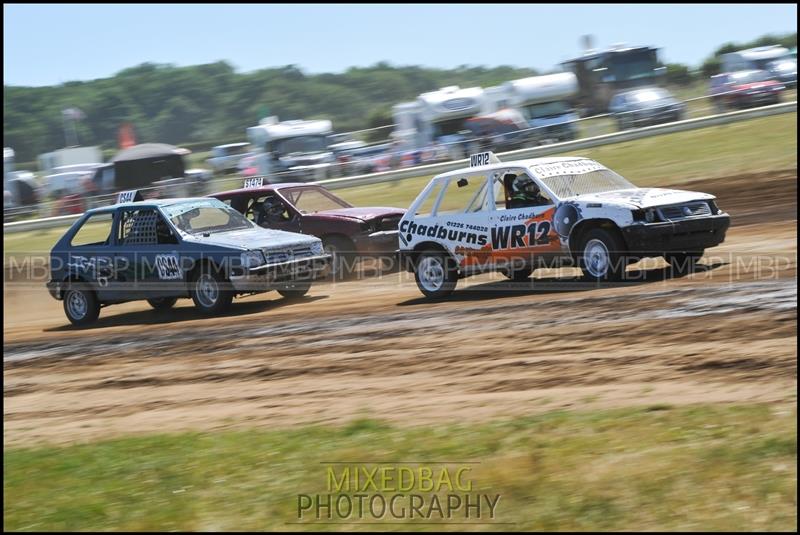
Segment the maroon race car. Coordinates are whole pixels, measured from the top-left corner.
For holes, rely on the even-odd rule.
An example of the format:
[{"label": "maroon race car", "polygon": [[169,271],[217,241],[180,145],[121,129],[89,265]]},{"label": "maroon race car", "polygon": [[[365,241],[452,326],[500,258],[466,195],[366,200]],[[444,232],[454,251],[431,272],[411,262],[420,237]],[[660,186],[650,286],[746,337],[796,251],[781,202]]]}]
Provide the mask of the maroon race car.
[{"label": "maroon race car", "polygon": [[251,187],[216,193],[209,195],[226,203],[260,226],[270,228],[313,235],[322,239],[325,251],[333,255],[329,275],[336,277],[349,275],[359,259],[366,257],[383,259],[386,263],[395,258],[395,252],[398,248],[398,223],[407,210],[401,208],[381,207],[355,207],[321,186],[304,183],[290,183],[262,185],[257,179],[249,179],[244,182]]}]

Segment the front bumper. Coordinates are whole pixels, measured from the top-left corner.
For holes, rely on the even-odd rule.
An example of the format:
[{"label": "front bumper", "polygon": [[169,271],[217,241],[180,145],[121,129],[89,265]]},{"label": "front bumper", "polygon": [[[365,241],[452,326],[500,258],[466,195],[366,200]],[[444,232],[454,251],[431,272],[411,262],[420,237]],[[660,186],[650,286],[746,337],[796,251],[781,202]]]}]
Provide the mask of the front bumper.
[{"label": "front bumper", "polygon": [[698,251],[723,243],[726,232],[730,225],[730,216],[725,214],[693,218],[678,221],[636,224],[621,229],[629,251],[635,254],[650,255],[658,255],[671,252]]},{"label": "front bumper", "polygon": [[250,269],[243,274],[233,275],[229,277],[234,290],[241,292],[247,292],[266,291],[272,289],[273,284],[289,281],[312,281],[329,265],[331,255],[316,255],[279,263],[267,264]]},{"label": "front bumper", "polygon": [[388,231],[379,231],[354,237],[354,243],[357,253],[369,255],[392,255],[398,249],[398,230],[390,230]]}]

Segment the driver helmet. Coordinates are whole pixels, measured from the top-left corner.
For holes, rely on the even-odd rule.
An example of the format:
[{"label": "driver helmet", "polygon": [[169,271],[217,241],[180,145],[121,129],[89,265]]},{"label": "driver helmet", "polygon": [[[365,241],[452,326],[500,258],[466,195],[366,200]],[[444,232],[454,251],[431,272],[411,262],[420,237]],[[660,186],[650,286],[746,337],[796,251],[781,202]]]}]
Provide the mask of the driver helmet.
[{"label": "driver helmet", "polygon": [[277,198],[273,197],[269,197],[263,201],[263,213],[269,217],[274,218],[282,216],[284,212],[284,207],[282,203]]},{"label": "driver helmet", "polygon": [[530,196],[539,195],[540,189],[533,179],[523,173],[515,179],[512,185],[513,190],[517,193],[523,193]]}]

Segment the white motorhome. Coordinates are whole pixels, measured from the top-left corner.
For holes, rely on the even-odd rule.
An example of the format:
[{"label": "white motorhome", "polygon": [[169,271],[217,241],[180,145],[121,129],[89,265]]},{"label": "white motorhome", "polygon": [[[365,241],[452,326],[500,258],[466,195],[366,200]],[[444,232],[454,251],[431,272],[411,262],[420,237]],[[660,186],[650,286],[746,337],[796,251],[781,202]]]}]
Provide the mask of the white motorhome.
[{"label": "white motorhome", "polygon": [[773,45],[747,49],[721,55],[722,69],[723,72],[731,72],[747,70],[770,70],[770,66],[774,61],[791,58],[790,52],[787,48],[777,45]]},{"label": "white motorhome", "polygon": [[52,152],[40,154],[38,158],[39,171],[44,175],[52,174],[55,168],[71,165],[86,164],[97,164],[102,163],[103,159],[102,152],[99,147],[93,146],[91,147],[76,147],[60,149]]},{"label": "white motorhome", "polygon": [[551,140],[558,141],[575,139],[577,135],[577,124],[578,116],[572,105],[572,99],[578,95],[578,79],[571,71],[553,74],[525,78],[507,82],[499,86],[488,88],[485,111],[491,113],[507,108],[519,110],[522,114],[530,127],[536,129],[531,132],[533,138],[541,140]]},{"label": "white motorhome", "polygon": [[258,126],[247,128],[247,136],[254,149],[258,174],[269,177],[274,182],[288,182],[300,180],[321,180],[332,176],[335,171],[332,165],[336,160],[331,148],[332,123],[328,120],[293,120],[280,122],[276,116],[263,119]]},{"label": "white motorhome", "polygon": [[449,148],[452,157],[465,157],[460,142],[464,141],[465,123],[468,119],[480,115],[485,106],[485,93],[481,87],[462,88],[455,86],[450,86],[437,90],[421,94],[414,102],[396,104],[393,108],[393,115],[396,128],[394,134],[395,138],[401,140],[401,145],[409,149],[421,149],[437,143],[443,144]]}]

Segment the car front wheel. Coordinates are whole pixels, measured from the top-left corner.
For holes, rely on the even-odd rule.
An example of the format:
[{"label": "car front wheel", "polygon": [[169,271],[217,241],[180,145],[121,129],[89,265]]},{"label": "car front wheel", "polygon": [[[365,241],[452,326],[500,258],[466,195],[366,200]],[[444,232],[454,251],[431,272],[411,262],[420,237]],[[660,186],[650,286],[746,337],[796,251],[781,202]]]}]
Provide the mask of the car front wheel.
[{"label": "car front wheel", "polygon": [[356,255],[353,244],[346,239],[336,236],[323,238],[323,248],[325,253],[331,255],[329,266],[323,272],[323,277],[329,277],[333,280],[344,280],[348,278],[353,274]]},{"label": "car front wheel", "polygon": [[457,269],[451,257],[443,252],[423,252],[417,260],[415,268],[415,278],[419,289],[425,296],[431,299],[440,299],[449,295],[455,288],[458,278],[458,274]]},{"label": "car front wheel", "polygon": [[78,326],[90,324],[98,318],[100,309],[100,305],[95,293],[89,286],[84,283],[73,283],[67,289],[64,294],[63,303],[65,314],[71,323]]},{"label": "car front wheel", "polygon": [[602,228],[596,228],[589,231],[583,239],[578,255],[579,265],[583,271],[586,278],[592,281],[613,281],[620,280],[624,275],[626,264],[624,257],[625,245],[617,234]]},{"label": "car front wheel", "polygon": [[194,304],[202,313],[212,315],[221,313],[225,311],[230,307],[233,297],[233,292],[227,287],[229,283],[221,273],[217,271],[204,268],[194,279],[191,286],[191,296]]}]

